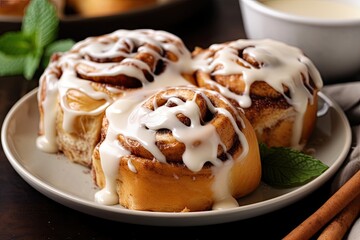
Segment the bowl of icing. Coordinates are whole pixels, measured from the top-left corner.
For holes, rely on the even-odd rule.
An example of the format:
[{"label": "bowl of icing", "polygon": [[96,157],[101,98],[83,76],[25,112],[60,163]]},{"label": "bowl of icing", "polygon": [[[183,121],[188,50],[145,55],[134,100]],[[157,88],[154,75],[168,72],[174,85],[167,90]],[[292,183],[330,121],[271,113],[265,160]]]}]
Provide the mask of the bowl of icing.
[{"label": "bowl of icing", "polygon": [[245,33],[247,38],[254,39],[269,38],[284,42],[299,48],[313,61],[321,74],[325,83],[341,82],[343,79],[351,77],[360,72],[360,1],[356,0],[239,0]]}]

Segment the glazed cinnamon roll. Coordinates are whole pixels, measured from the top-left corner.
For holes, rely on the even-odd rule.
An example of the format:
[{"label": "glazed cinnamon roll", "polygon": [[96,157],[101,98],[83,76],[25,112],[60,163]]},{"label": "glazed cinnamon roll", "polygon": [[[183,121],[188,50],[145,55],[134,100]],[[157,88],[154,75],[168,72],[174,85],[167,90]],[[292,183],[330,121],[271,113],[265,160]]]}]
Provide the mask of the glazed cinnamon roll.
[{"label": "glazed cinnamon roll", "polygon": [[[137,30],[118,30],[110,34],[98,37],[90,37],[74,46],[73,51],[78,52],[83,60],[79,61],[76,66],[76,72],[81,78],[97,82],[119,85],[129,88],[138,88],[154,81],[155,79],[164,78],[168,81],[176,81],[177,75],[186,76],[186,73],[191,74],[191,55],[189,51],[185,46],[181,39],[174,35],[164,31],[145,29],[139,29]],[[172,82],[165,82],[164,84],[170,85],[177,84]]]},{"label": "glazed cinnamon roll", "polygon": [[30,1],[31,0],[2,0],[0,4],[0,15],[9,16],[21,16],[21,17],[25,14],[25,10],[28,5]]},{"label": "glazed cinnamon roll", "polygon": [[66,68],[69,60],[78,60],[71,58],[76,56],[63,55],[54,55],[51,62],[45,71],[41,78],[38,94],[38,100],[40,116],[39,129],[39,136],[37,140],[37,144],[40,149],[50,153],[61,152],[70,160],[79,164],[90,167],[92,152],[94,148],[100,139],[100,133],[102,121],[106,108],[116,99],[123,95],[126,89],[121,86],[93,82],[79,79],[72,75]]},{"label": "glazed cinnamon roll", "polygon": [[96,37],[91,37],[79,42],[69,51],[65,53],[54,55],[49,65],[41,77],[39,84],[38,100],[40,115],[38,146],[48,152],[63,152],[67,158],[74,162],[90,167],[93,149],[99,141],[102,121],[106,108],[117,99],[140,89],[155,89],[165,86],[189,84],[191,74],[188,66],[191,55],[179,37],[166,32],[147,29],[137,30],[119,30],[112,33]]},{"label": "glazed cinnamon roll", "polygon": [[[30,3],[30,0],[1,0],[0,3],[0,16],[21,17],[25,15],[26,10]],[[63,16],[65,3],[65,0],[50,0],[49,2],[55,6],[58,17]]]},{"label": "glazed cinnamon roll", "polygon": [[270,39],[254,40],[241,39],[234,41],[212,45],[206,49],[197,48],[192,54],[196,63],[196,82],[201,87],[216,90],[229,99],[236,105],[244,109],[246,116],[252,124],[256,132],[259,141],[271,146],[278,146],[291,147],[301,150],[308,140],[315,125],[317,108],[317,92],[322,88],[322,80],[318,71],[310,59],[303,54],[300,49]]},{"label": "glazed cinnamon roll", "polygon": [[168,87],[145,97],[143,92],[119,99],[108,108],[104,119],[103,140],[95,149],[93,157],[94,174],[98,185],[102,189],[96,195],[96,201],[105,204],[120,204],[129,209],[166,212],[195,211],[226,208],[237,206],[236,199],[251,193],[259,186],[261,175],[261,167],[257,140],[254,130],[240,109],[233,106],[227,99],[216,92],[191,86]]},{"label": "glazed cinnamon roll", "polygon": [[82,16],[89,17],[94,17],[112,15],[145,8],[153,6],[158,3],[158,0],[107,0],[103,1],[95,0],[67,0],[68,4],[74,11]]}]

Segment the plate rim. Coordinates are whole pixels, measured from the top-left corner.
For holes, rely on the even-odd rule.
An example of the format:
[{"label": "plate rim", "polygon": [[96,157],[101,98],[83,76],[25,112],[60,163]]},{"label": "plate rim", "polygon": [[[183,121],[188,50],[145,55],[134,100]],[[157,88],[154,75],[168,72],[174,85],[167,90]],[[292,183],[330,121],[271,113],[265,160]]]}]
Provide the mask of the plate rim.
[{"label": "plate rim", "polygon": [[[343,111],[333,99],[322,92],[319,92],[319,96],[332,107],[342,120],[343,125],[345,132],[346,140],[337,160],[319,177],[310,182],[282,195],[262,201],[238,207],[238,208],[209,211],[178,213],[138,211],[126,209],[119,207],[101,205],[94,202],[67,193],[59,190],[31,174],[16,158],[12,152],[7,139],[7,130],[13,116],[19,109],[24,104],[36,95],[38,88],[36,88],[21,97],[11,108],[4,119],[1,129],[1,141],[5,155],[12,166],[21,177],[35,189],[51,199],[68,207],[81,212],[98,217],[110,220],[129,223],[157,226],[196,226],[222,223],[245,219],[265,214],[274,211],[291,204],[306,196],[318,188],[333,176],[343,163],[351,146],[352,135],[351,132],[351,127]],[[239,217],[239,212],[245,212],[245,216]],[[276,207],[272,206],[275,202],[281,202]],[[299,197],[298,195],[299,191],[303,194]],[[272,207],[265,208],[270,204]],[[205,224],[202,220],[206,218]],[[121,218],[126,215],[125,219]]]}]

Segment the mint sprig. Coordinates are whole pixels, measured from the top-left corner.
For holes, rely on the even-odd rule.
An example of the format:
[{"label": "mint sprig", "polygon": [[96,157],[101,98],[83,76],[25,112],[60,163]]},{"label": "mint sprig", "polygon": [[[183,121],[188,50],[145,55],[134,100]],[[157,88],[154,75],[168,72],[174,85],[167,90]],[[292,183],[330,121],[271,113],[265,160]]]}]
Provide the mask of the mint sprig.
[{"label": "mint sprig", "polygon": [[16,56],[19,55],[26,55],[33,47],[31,40],[31,38],[21,32],[8,32],[3,34],[0,38],[0,51],[5,54],[10,55]]},{"label": "mint sprig", "polygon": [[49,61],[51,55],[56,52],[69,50],[75,42],[71,39],[61,40],[56,40],[58,36],[59,20],[55,7],[49,0],[31,0],[25,12],[22,23],[21,31],[4,33],[0,37],[0,76],[18,75],[22,75],[29,80],[33,79],[36,72],[41,70],[41,67],[45,68]]},{"label": "mint sprig", "polygon": [[23,20],[21,29],[24,34],[32,36],[35,46],[39,48],[44,47],[56,39],[59,22],[57,15],[55,6],[46,0],[32,0],[26,10]]},{"label": "mint sprig", "polygon": [[260,144],[260,151],[262,166],[262,181],[272,186],[281,187],[294,187],[302,185],[310,181],[320,175],[329,168],[323,163],[319,160],[315,158],[300,151],[295,150],[290,148],[280,147],[273,147],[269,148],[264,144]]}]

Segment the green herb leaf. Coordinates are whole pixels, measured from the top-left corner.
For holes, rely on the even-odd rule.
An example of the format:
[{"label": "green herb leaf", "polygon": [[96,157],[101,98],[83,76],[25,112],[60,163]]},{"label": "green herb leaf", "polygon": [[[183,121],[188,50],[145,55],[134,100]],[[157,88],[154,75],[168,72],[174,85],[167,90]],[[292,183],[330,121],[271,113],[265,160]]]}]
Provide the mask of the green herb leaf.
[{"label": "green herb leaf", "polygon": [[28,53],[33,47],[31,43],[31,41],[26,35],[21,32],[7,32],[0,36],[0,51],[8,55],[24,55]]},{"label": "green herb leaf", "polygon": [[29,80],[31,80],[39,67],[41,61],[41,57],[43,53],[42,49],[37,49],[37,50],[32,53],[31,53],[26,56],[24,68],[23,73],[25,78]]},{"label": "green herb leaf", "polygon": [[26,10],[25,15],[23,19],[22,26],[22,32],[29,36],[33,36],[36,46],[40,48],[44,47],[56,39],[58,30],[59,21],[55,7],[50,1],[38,0],[32,0]]},{"label": "green herb leaf", "polygon": [[305,184],[318,176],[328,169],[328,166],[311,156],[290,148],[279,147],[275,147],[269,148],[264,144],[260,144],[260,150],[262,165],[262,180],[266,183],[273,186],[282,187],[293,187]]},{"label": "green herb leaf", "polygon": [[[49,0],[32,0],[29,4],[23,18],[21,31],[17,32],[9,32],[0,36],[0,76],[17,75],[22,74],[26,79],[31,80],[40,68],[40,62],[46,63],[51,54],[55,51],[66,51],[75,43],[70,40],[66,40],[50,45],[56,40],[58,31],[59,20],[55,6]],[[47,47],[46,53],[49,56],[45,56],[44,51]]]},{"label": "green herb leaf", "polygon": [[75,43],[76,42],[71,39],[66,39],[62,40],[59,40],[52,43],[48,45],[45,49],[45,50],[43,58],[43,67],[45,68],[48,64],[52,55],[53,54],[57,52],[65,52],[71,49],[71,48]]},{"label": "green herb leaf", "polygon": [[0,53],[0,76],[4,76],[19,75],[23,73],[23,68],[24,70],[26,56],[15,56],[7,55],[1,52]]}]

